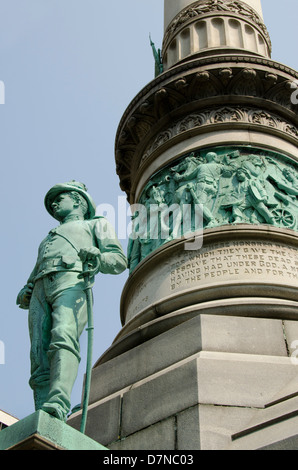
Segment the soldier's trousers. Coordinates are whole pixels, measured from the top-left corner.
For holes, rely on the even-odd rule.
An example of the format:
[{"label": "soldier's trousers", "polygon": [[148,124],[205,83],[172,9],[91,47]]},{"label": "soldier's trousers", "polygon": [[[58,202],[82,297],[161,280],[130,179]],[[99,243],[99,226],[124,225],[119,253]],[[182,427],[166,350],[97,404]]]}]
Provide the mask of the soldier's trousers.
[{"label": "soldier's trousers", "polygon": [[57,411],[55,415],[61,419],[65,419],[70,407],[70,398],[72,389],[77,376],[80,359],[80,345],[79,340],[87,321],[87,304],[83,281],[78,279],[78,274],[71,272],[58,272],[47,276],[39,280],[35,284],[30,303],[29,314],[29,328],[31,343],[31,377],[29,383],[34,392],[35,410],[50,408]]}]

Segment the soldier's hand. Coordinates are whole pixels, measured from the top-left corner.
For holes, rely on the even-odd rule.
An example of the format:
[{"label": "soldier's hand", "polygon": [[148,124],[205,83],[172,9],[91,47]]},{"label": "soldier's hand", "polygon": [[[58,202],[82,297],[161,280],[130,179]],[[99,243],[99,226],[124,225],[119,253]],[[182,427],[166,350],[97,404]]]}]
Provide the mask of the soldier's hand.
[{"label": "soldier's hand", "polygon": [[79,255],[80,258],[83,263],[87,261],[91,261],[95,260],[100,257],[100,251],[98,248],[94,247],[89,247],[91,248],[85,248],[80,250]]},{"label": "soldier's hand", "polygon": [[30,302],[34,285],[31,283],[29,283],[20,291],[17,297],[17,306],[18,304],[20,308],[24,309],[28,309],[29,307]]}]

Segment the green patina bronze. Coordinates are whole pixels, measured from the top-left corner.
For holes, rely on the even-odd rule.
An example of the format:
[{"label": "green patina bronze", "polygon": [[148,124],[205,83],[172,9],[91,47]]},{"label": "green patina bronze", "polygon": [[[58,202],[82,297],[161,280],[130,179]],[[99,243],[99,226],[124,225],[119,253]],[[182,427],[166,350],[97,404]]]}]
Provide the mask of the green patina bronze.
[{"label": "green patina bronze", "polygon": [[100,272],[106,274],[119,274],[127,268],[127,260],[113,229],[105,218],[95,216],[95,205],[85,186],[80,183],[73,181],[65,184],[59,184],[50,189],[45,198],[45,205],[49,213],[60,222],[60,226],[52,230],[40,245],[36,265],[26,284],[17,297],[17,304],[23,309],[29,309],[29,328],[31,343],[31,375],[29,383],[34,393],[35,409],[44,411],[64,421],[70,409],[70,397],[77,375],[80,358],[80,347],[79,340],[87,322],[88,312],[86,286],[82,277],[83,266],[98,264],[98,268],[90,281],[94,284],[94,275]]},{"label": "green patina bronze", "polygon": [[159,76],[162,72],[163,74],[163,65],[161,51],[160,49],[157,50],[154,43],[153,43],[151,39],[151,35],[149,35],[150,40],[150,44],[152,49],[155,62],[155,77]]},{"label": "green patina bronze", "polygon": [[[147,256],[162,245],[170,240],[184,236],[188,232],[195,232],[197,228],[194,215],[195,207],[201,204],[202,210],[202,224],[204,229],[222,226],[228,224],[266,224],[286,229],[298,230],[298,165],[288,157],[272,152],[250,147],[237,147],[226,148],[220,147],[203,151],[193,152],[184,156],[174,163],[155,174],[145,188],[138,204],[145,205],[147,212],[147,220],[141,234],[130,239],[128,253],[130,272]],[[191,222],[185,220],[177,227],[171,220],[168,209],[164,212],[168,220],[163,216],[162,207],[180,206],[182,214],[184,207],[188,205],[192,208],[189,214]],[[169,226],[170,236],[166,238],[161,236],[162,228],[165,223]],[[152,228],[158,226],[158,237],[152,237]],[[155,212],[151,210],[153,204]],[[187,228],[186,232],[183,222]]]},{"label": "green patina bronze", "polygon": [[2,430],[0,434],[0,451],[7,450],[51,450],[86,451],[106,451],[108,449],[65,423],[46,413],[41,410],[39,410],[10,426]]}]

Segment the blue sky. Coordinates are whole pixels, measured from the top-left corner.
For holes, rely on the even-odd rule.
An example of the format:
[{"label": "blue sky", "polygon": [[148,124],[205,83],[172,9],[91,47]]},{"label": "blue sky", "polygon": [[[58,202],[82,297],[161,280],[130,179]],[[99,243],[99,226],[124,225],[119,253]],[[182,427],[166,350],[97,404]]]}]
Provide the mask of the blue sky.
[{"label": "blue sky", "polygon": [[[16,306],[15,299],[34,266],[39,243],[56,223],[46,212],[43,205],[44,194],[56,183],[77,179],[84,182],[97,203],[112,204],[116,209],[119,196],[123,196],[115,173],[114,152],[115,135],[121,116],[132,99],[154,76],[154,64],[149,42],[149,31],[157,46],[161,46],[163,33],[163,0],[115,0],[111,2],[96,0],[0,0],[0,78],[5,84],[6,105],[0,105],[0,146],[2,166],[1,191],[2,208],[1,241],[1,284],[0,341],[5,345],[5,364],[0,364],[0,408],[21,419],[34,411],[32,393],[28,385],[30,365],[27,313]],[[118,276],[98,276],[94,290],[95,302],[95,330],[94,363],[110,345],[121,328],[119,310],[121,294],[128,272]],[[295,33],[297,28],[298,0],[263,0],[264,17],[273,43],[273,59],[298,70]],[[84,334],[81,343],[83,357],[78,379],[73,394],[73,406],[80,401],[83,375],[85,367],[86,338]],[[121,242],[126,250],[126,240]]]}]

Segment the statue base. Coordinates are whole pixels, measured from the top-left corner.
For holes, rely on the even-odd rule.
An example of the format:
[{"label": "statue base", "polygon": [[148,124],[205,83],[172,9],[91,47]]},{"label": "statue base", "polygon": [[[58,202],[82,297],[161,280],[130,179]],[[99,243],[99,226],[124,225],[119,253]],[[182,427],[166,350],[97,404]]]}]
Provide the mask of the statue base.
[{"label": "statue base", "polygon": [[65,423],[57,419],[42,411],[38,411],[6,428],[0,432],[0,450],[109,450],[85,435],[69,426]]}]

